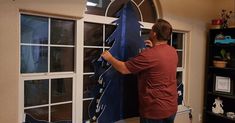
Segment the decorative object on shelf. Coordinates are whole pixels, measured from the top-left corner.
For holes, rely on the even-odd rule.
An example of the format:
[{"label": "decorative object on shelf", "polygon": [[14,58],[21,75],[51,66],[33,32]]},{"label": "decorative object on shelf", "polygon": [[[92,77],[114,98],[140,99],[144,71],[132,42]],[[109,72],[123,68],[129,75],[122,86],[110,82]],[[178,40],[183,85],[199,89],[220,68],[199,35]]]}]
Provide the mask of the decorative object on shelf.
[{"label": "decorative object on shelf", "polygon": [[229,20],[231,15],[233,12],[232,11],[228,11],[224,9],[223,9],[221,13],[221,17],[222,21],[221,27],[222,29],[227,28],[228,28],[228,20]]},{"label": "decorative object on shelf", "polygon": [[219,54],[221,55],[217,56],[214,56],[214,58],[213,63],[215,67],[221,68],[225,68],[226,66],[226,65],[231,58],[230,56],[230,52],[228,52],[224,49],[221,49]]},{"label": "decorative object on shelf", "polygon": [[235,39],[232,39],[231,36],[223,36],[222,34],[218,34],[215,38],[215,39],[214,43],[217,44],[232,44],[233,43],[234,44],[235,43]]},{"label": "decorative object on shelf", "polygon": [[223,22],[223,20],[221,19],[212,19],[211,22],[210,28],[213,29],[220,29]]},{"label": "decorative object on shelf", "polygon": [[224,101],[220,100],[220,99],[218,96],[215,100],[215,102],[213,104],[212,108],[212,112],[218,114],[223,114],[224,113],[223,106],[222,102]]},{"label": "decorative object on shelf", "polygon": [[230,118],[234,119],[235,117],[235,113],[233,112],[227,112],[226,115],[229,119]]},{"label": "decorative object on shelf", "polygon": [[215,74],[214,81],[214,93],[224,94],[231,95],[232,95],[232,88],[233,90],[232,86],[232,82],[230,78],[229,77],[217,76]]}]

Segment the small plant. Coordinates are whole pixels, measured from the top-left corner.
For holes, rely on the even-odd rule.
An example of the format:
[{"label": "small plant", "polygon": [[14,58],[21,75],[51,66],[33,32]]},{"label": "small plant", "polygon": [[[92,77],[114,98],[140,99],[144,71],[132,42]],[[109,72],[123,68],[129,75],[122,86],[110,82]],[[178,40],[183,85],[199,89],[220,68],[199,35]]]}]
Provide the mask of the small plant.
[{"label": "small plant", "polygon": [[231,17],[231,15],[233,12],[232,11],[228,11],[224,9],[223,8],[221,15],[222,23],[221,28],[228,28],[228,21]]},{"label": "small plant", "polygon": [[225,61],[229,61],[231,59],[230,54],[230,52],[228,52],[224,49],[221,49],[220,51],[220,55],[218,56],[213,57],[215,58],[215,60]]}]

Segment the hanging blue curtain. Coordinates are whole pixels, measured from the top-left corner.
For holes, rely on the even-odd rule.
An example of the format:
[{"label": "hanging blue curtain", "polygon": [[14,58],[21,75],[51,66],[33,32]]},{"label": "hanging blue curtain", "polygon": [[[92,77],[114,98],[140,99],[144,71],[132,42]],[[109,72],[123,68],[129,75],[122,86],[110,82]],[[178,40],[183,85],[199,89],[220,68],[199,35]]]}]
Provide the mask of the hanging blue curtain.
[{"label": "hanging blue curtain", "polygon": [[[127,118],[129,117],[138,116],[138,100],[137,81],[136,76],[132,75],[122,75],[111,66],[100,58],[100,59],[93,62],[95,73],[94,78],[98,80],[98,84],[94,92],[94,98],[89,106],[89,111],[90,121],[95,121],[99,123],[112,123],[121,119]],[[113,22],[117,26],[115,30],[109,37],[107,40],[108,43],[113,43],[113,44],[109,51],[114,57],[122,61],[126,61],[132,57],[136,56],[145,46],[143,39],[140,36],[140,25],[134,11],[132,7],[131,1],[129,1],[117,14],[118,19]]]}]

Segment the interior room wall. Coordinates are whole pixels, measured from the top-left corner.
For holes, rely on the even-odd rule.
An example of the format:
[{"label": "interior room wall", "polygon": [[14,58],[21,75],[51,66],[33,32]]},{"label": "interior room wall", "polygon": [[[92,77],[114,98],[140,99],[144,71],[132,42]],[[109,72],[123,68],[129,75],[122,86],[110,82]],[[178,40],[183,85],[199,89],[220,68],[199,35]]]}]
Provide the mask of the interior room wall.
[{"label": "interior room wall", "polygon": [[[0,74],[0,110],[0,123],[18,123],[19,99],[19,65],[20,67],[19,60],[20,55],[19,52],[19,10],[26,10],[42,12],[50,14],[55,14],[80,18],[84,12],[84,5],[85,0],[42,0],[38,1],[24,0],[1,0],[0,3]],[[188,74],[187,82],[188,80],[187,91],[188,89],[187,98],[187,104],[193,108],[193,123],[200,123],[200,117],[202,113],[203,101],[203,94],[205,51],[205,47],[207,31],[207,25],[212,18],[218,18],[218,14],[222,8],[229,8],[233,9],[233,0],[159,0],[161,5],[163,18],[167,19],[172,23],[174,27],[179,28],[185,27],[190,33],[188,60],[187,64],[188,68],[187,74]]]}]

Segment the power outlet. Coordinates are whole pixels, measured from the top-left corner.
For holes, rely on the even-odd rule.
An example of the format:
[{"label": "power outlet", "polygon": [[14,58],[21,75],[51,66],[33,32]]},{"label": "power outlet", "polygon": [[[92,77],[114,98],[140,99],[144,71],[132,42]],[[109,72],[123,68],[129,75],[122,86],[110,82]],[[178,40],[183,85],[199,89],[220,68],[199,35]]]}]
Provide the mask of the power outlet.
[{"label": "power outlet", "polygon": [[198,117],[199,122],[203,121],[202,120],[202,114],[199,114]]}]

